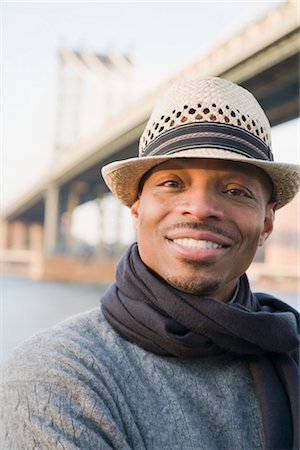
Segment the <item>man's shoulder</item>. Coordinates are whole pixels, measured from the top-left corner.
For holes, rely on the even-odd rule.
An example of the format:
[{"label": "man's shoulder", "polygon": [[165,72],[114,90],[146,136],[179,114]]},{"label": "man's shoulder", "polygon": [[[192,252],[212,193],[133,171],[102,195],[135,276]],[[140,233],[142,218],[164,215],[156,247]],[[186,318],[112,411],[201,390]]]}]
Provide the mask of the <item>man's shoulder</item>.
[{"label": "man's shoulder", "polygon": [[79,314],[47,329],[40,331],[19,346],[4,365],[3,376],[3,381],[14,382],[22,382],[43,380],[51,382],[57,378],[70,377],[75,373],[96,371],[100,370],[100,365],[107,366],[108,360],[113,360],[115,354],[121,351],[118,344],[121,339],[110,326],[104,318],[99,307],[95,309]]},{"label": "man's shoulder", "polygon": [[118,409],[118,398],[122,396],[122,390],[119,386],[119,380],[127,369],[126,381],[129,377],[131,367],[129,359],[126,359],[126,344],[114,331],[103,317],[99,308],[75,316],[46,330],[39,332],[16,349],[3,368],[0,395],[0,411],[3,433],[0,438],[8,446],[4,448],[35,448],[52,449],[60,447],[71,449],[80,448],[88,449],[103,448],[128,448]]}]

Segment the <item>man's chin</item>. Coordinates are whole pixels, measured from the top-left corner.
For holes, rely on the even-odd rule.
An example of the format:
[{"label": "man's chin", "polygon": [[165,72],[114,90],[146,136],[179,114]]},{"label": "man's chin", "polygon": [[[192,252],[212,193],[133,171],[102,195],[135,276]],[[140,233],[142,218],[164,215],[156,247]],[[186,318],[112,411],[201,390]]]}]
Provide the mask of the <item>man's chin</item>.
[{"label": "man's chin", "polygon": [[178,290],[182,292],[194,295],[206,297],[214,297],[218,291],[220,287],[220,282],[217,280],[200,280],[202,281],[191,279],[192,280],[183,279],[172,277],[167,277],[166,282]]}]

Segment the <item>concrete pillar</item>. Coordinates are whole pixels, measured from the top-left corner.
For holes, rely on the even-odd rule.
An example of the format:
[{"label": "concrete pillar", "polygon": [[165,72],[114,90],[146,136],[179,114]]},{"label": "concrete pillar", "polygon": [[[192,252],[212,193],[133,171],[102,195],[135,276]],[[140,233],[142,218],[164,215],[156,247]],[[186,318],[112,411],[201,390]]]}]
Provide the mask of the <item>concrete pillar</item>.
[{"label": "concrete pillar", "polygon": [[72,235],[72,226],[73,212],[76,207],[80,205],[80,195],[89,192],[89,186],[87,182],[83,181],[79,181],[74,183],[70,187],[68,192],[66,210],[63,215],[63,228],[65,248],[67,251],[72,252],[74,244],[74,239]]},{"label": "concrete pillar", "polygon": [[68,194],[67,210],[65,213],[65,221],[64,226],[65,238],[65,242],[66,250],[68,251],[72,251],[73,245],[74,240],[71,232],[72,222],[72,217],[74,209],[79,205],[79,194],[76,190],[71,188]]},{"label": "concrete pillar", "polygon": [[102,200],[103,195],[104,194],[100,193],[96,201],[97,202],[99,218],[99,228],[100,226],[99,233],[99,237],[96,248],[97,254],[100,255],[103,253],[104,243],[104,215],[103,198]]},{"label": "concrete pillar", "polygon": [[45,207],[44,230],[44,249],[46,253],[53,253],[56,251],[57,247],[58,226],[59,220],[59,187],[53,184],[48,187],[45,196]]},{"label": "concrete pillar", "polygon": [[9,225],[7,221],[2,220],[1,222],[0,220],[0,249],[7,249],[9,245]]},{"label": "concrete pillar", "polygon": [[31,223],[29,226],[29,231],[28,229],[29,235],[29,246],[30,250],[38,251],[38,252],[42,251],[43,247],[43,228],[41,224],[37,223]]},{"label": "concrete pillar", "polygon": [[21,221],[15,221],[10,224],[9,233],[9,247],[20,250],[22,249],[26,249],[27,245],[27,228],[26,223],[25,223]]}]

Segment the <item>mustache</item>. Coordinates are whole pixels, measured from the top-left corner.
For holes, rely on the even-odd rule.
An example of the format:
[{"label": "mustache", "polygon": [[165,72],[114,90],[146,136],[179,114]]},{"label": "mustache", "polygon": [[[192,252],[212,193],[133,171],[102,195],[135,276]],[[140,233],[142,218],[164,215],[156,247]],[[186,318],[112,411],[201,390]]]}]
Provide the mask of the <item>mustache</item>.
[{"label": "mustache", "polygon": [[218,234],[233,241],[237,240],[235,234],[231,233],[219,226],[213,223],[207,222],[180,222],[182,223],[177,223],[172,225],[168,227],[166,231],[171,231],[181,229],[191,229],[204,231],[211,232],[217,234]]}]

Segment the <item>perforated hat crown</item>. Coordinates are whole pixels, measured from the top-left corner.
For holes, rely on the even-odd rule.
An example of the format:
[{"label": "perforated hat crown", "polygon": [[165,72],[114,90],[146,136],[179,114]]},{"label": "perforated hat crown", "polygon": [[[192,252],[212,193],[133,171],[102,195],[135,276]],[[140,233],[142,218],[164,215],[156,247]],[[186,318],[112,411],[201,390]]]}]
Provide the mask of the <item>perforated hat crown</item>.
[{"label": "perforated hat crown", "polygon": [[202,123],[221,124],[229,125],[231,131],[234,126],[256,136],[271,149],[270,127],[269,122],[264,112],[256,100],[250,92],[228,81],[218,78],[207,78],[205,79],[198,79],[184,80],[174,84],[153,111],[140,140],[139,153],[141,155],[146,152],[149,155],[149,146],[157,148],[157,138],[163,134],[182,125]]},{"label": "perforated hat crown", "polygon": [[143,133],[140,140],[138,157],[111,163],[101,169],[103,176],[109,188],[126,206],[131,206],[137,198],[139,183],[144,174],[155,166],[169,159],[176,158],[205,158],[238,161],[257,166],[264,170],[272,180],[278,209],[291,201],[299,189],[300,181],[298,165],[279,163],[274,162],[271,147],[270,124],[262,108],[250,92],[230,81],[215,77],[182,80],[173,84],[154,109]]}]

